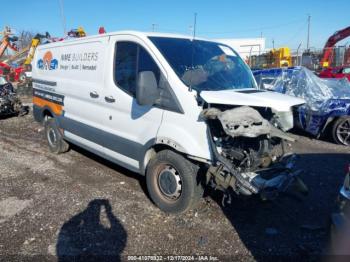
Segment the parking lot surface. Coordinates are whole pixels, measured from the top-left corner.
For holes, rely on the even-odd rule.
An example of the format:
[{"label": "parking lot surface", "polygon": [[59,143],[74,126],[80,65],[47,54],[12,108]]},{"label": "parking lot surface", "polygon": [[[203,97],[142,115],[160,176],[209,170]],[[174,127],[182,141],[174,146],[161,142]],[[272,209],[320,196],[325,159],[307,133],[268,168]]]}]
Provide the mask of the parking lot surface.
[{"label": "parking lot surface", "polygon": [[334,207],[339,188],[343,180],[345,163],[350,161],[350,153],[348,148],[302,136],[296,136],[299,140],[292,146],[299,156],[297,166],[305,171],[302,177],[309,190],[309,195],[300,197],[283,196],[272,202],[263,202],[258,198],[245,198],[235,197],[230,205],[222,207],[220,193],[209,192],[196,209],[181,215],[166,215],[153,205],[147,194],[144,177],[135,174],[76,147],[64,154],[54,155],[49,152],[43,132],[43,127],[36,123],[30,115],[0,120],[0,260],[20,260],[33,258],[54,261],[81,254],[91,254],[113,260],[124,259],[131,255],[207,255],[215,256],[220,260],[256,260],[295,256],[317,256],[327,252],[329,238],[328,231],[329,215]]}]

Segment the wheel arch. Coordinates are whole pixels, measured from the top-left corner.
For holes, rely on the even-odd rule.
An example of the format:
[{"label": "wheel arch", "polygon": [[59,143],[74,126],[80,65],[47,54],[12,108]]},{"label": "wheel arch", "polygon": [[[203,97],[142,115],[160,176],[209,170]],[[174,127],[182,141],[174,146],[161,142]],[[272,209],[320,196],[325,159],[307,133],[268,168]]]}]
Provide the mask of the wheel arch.
[{"label": "wheel arch", "polygon": [[332,117],[328,117],[324,124],[322,129],[319,135],[322,135],[328,132],[326,131],[333,127],[332,126],[335,122],[339,117],[340,116],[330,116]]},{"label": "wheel arch", "polygon": [[39,107],[35,105],[34,104],[33,109],[34,119],[38,122],[42,124],[47,117],[55,118],[55,114],[53,112],[50,107],[46,106],[42,107]]},{"label": "wheel arch", "polygon": [[[337,134],[338,130],[340,124],[342,124],[342,121],[347,121],[349,124],[350,118],[350,116],[348,115],[344,115],[337,117],[332,123],[331,127],[330,125],[331,131],[331,135],[335,143],[347,146],[350,146],[349,142],[348,141],[349,137],[348,135],[345,139],[345,141],[341,141]],[[350,133],[346,134],[349,135],[349,134]]]},{"label": "wheel arch", "polygon": [[183,155],[187,155],[182,150],[182,152],[177,149],[177,148],[167,144],[154,142],[156,143],[152,144],[154,145],[146,146],[146,149],[140,160],[140,173],[143,175],[145,175],[147,167],[147,166],[152,158],[159,152],[167,149]]},{"label": "wheel arch", "polygon": [[54,118],[55,116],[54,114],[49,107],[45,107],[44,109],[43,107],[42,113],[42,117],[44,121],[46,117],[49,117]]},{"label": "wheel arch", "polygon": [[207,164],[210,162],[206,159],[205,159],[189,155],[181,146],[174,146],[174,144],[156,143],[152,145],[145,148],[147,148],[144,152],[143,156],[141,157],[140,164],[140,173],[143,175],[147,174],[146,173],[147,167],[151,159],[159,152],[165,150],[170,150],[185,157],[185,158],[194,163],[199,165],[202,164]]}]

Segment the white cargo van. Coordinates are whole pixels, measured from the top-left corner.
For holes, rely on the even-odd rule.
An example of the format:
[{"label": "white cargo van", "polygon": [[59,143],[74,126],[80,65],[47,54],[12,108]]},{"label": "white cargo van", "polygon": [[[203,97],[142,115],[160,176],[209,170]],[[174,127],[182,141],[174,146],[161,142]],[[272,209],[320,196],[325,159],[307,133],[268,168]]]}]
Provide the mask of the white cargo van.
[{"label": "white cargo van", "polygon": [[[290,158],[284,155],[283,148],[284,140],[293,140],[284,132],[293,127],[293,110],[305,101],[290,96],[258,90],[251,71],[234,50],[224,44],[177,35],[126,31],[88,37],[38,46],[32,65],[34,117],[45,125],[45,132],[50,150],[55,154],[67,151],[71,142],[135,172],[145,175],[150,196],[156,205],[166,212],[182,212],[190,208],[203,193],[203,188],[209,185],[228,193],[233,192],[246,195],[261,194],[267,198],[285,189],[297,175],[291,168]],[[272,174],[265,170],[272,170]]]}]

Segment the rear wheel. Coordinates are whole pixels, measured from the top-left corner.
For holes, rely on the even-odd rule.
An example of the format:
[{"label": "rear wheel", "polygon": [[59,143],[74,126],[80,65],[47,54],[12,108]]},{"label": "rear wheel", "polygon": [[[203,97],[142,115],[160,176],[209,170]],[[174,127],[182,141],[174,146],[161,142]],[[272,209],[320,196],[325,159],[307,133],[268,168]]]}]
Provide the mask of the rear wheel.
[{"label": "rear wheel", "polygon": [[333,140],[338,144],[347,145],[345,146],[350,146],[350,117],[341,117],[335,121],[332,127],[332,132]]},{"label": "rear wheel", "polygon": [[52,153],[58,154],[66,152],[69,150],[69,144],[64,140],[62,135],[59,130],[56,122],[54,118],[47,118],[45,121],[45,133],[49,148]]},{"label": "rear wheel", "polygon": [[151,160],[148,166],[146,174],[147,187],[151,198],[158,207],[163,211],[167,213],[179,213],[184,212],[193,207],[203,195],[203,188],[197,178],[199,168],[182,156],[170,150],[163,150],[158,153],[155,158]]}]

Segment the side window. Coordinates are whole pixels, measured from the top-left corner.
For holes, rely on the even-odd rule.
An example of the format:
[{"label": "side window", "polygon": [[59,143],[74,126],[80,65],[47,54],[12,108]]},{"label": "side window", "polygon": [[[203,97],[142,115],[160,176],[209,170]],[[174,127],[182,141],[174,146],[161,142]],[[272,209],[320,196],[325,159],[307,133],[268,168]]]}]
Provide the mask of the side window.
[{"label": "side window", "polygon": [[135,43],[129,42],[117,42],[116,46],[115,67],[115,81],[118,86],[125,91],[135,97],[136,93],[136,82],[138,73],[145,71],[152,71],[156,78],[159,86],[159,82],[161,73],[159,68],[153,59],[145,49],[139,45]]},{"label": "side window", "polygon": [[115,75],[115,82],[120,88],[134,96],[135,96],[136,84],[137,61],[138,45],[134,43],[128,42],[117,42],[116,46],[115,67],[114,65]]},{"label": "side window", "polygon": [[154,74],[157,80],[158,86],[159,84],[160,74],[160,70],[159,68],[153,59],[149,54],[144,48],[140,47],[139,53],[138,66],[138,73],[145,71],[152,71]]}]

